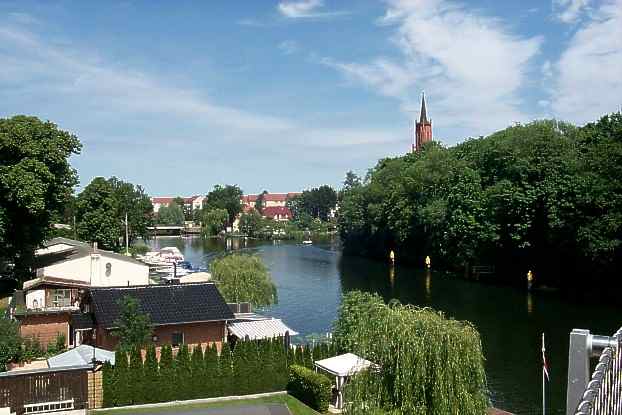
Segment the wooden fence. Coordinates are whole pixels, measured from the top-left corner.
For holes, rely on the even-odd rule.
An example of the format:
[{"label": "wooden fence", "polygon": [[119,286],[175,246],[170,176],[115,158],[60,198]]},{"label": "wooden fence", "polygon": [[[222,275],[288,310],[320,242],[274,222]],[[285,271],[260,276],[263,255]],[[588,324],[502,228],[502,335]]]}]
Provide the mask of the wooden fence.
[{"label": "wooden fence", "polygon": [[89,386],[88,377],[92,367],[74,367],[76,368],[47,369],[19,372],[10,372],[0,377],[0,408],[10,407],[11,412],[20,415],[28,413],[48,412],[55,410],[84,409],[88,407],[89,395]]}]

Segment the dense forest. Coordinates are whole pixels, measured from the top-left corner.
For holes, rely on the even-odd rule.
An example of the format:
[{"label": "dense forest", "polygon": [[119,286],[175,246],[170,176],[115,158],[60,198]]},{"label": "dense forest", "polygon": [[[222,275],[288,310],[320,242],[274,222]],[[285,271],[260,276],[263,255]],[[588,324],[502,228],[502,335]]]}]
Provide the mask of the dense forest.
[{"label": "dense forest", "polygon": [[428,143],[421,151],[396,158],[381,159],[363,180],[349,172],[340,195],[339,229],[346,253],[387,259],[390,249],[395,251],[398,264],[406,262],[421,264],[428,254],[432,259],[433,265],[471,275],[473,265],[494,265],[497,277],[511,282],[524,283],[527,270],[533,270],[537,284],[565,288],[585,288],[587,282],[594,286],[601,282],[620,284],[617,272],[622,262],[622,114],[614,113],[582,127],[549,120],[514,126],[485,137],[471,139],[447,149],[435,142]]}]

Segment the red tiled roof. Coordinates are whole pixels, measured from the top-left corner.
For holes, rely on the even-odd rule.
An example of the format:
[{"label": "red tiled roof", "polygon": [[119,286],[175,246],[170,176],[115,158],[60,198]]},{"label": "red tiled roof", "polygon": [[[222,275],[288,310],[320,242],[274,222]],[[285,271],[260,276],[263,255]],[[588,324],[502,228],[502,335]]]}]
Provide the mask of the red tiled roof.
[{"label": "red tiled roof", "polygon": [[270,207],[265,207],[262,211],[262,215],[268,218],[274,218],[278,215],[281,218],[285,218],[289,219],[292,218],[292,214],[289,208],[282,206],[274,206]]},{"label": "red tiled roof", "polygon": [[[289,192],[287,193],[268,193],[264,195],[264,200],[274,202],[284,202],[286,200],[302,194],[299,192]],[[260,195],[254,194],[250,194],[242,196],[242,202],[247,203],[254,203]]]}]

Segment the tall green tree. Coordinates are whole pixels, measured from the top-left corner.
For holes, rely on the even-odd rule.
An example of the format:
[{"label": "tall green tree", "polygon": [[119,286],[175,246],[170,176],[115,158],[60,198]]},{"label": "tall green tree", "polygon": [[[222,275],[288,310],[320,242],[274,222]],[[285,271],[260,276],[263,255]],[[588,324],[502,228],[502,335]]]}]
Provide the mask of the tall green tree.
[{"label": "tall green tree", "polygon": [[157,216],[157,220],[158,224],[163,225],[183,225],[185,218],[183,207],[174,201],[165,206],[161,206],[158,211]]},{"label": "tall green tree", "polygon": [[327,185],[324,185],[317,188],[303,191],[297,200],[298,205],[296,210],[300,213],[304,212],[313,218],[319,219],[323,221],[328,221],[331,211],[335,209],[337,201],[337,193],[333,188]]},{"label": "tall green tree", "polygon": [[119,300],[119,306],[120,308],[119,317],[115,322],[116,327],[112,333],[119,338],[119,348],[127,352],[137,347],[142,348],[149,344],[152,340],[152,332],[151,320],[148,314],[141,311],[140,302],[135,298],[127,295]]},{"label": "tall green tree", "polygon": [[158,402],[168,402],[176,399],[176,391],[178,386],[174,382],[176,377],[175,372],[175,365],[172,353],[172,349],[170,345],[164,345],[161,349],[161,354],[159,364],[159,375]]},{"label": "tall green tree", "polygon": [[202,349],[200,344],[194,346],[192,352],[190,361],[191,371],[191,379],[190,383],[191,393],[191,398],[193,399],[206,397],[204,394],[203,386],[203,382],[206,382],[205,376],[204,365],[204,357]]},{"label": "tall green tree", "polygon": [[265,190],[258,195],[254,205],[254,209],[260,214],[262,214],[264,208],[266,203],[265,198],[269,191]]},{"label": "tall green tree", "polygon": [[156,350],[154,344],[149,344],[147,348],[144,364],[144,378],[140,382],[143,387],[143,394],[146,403],[151,403],[158,402],[158,393],[154,392],[159,390],[160,383],[158,363],[156,355]]},{"label": "tall green tree", "polygon": [[218,369],[219,391],[223,396],[234,395],[236,389],[233,374],[233,358],[231,349],[228,342],[223,342],[219,356],[218,364]]},{"label": "tall green tree", "polygon": [[241,198],[243,194],[242,190],[237,185],[224,185],[226,186],[216,185],[212,191],[208,193],[205,205],[206,209],[210,210],[215,209],[225,209],[228,213],[228,223],[232,224],[236,217],[242,210]]},{"label": "tall green tree", "polygon": [[145,376],[143,362],[140,347],[133,347],[130,352],[130,359],[128,371],[128,382],[126,386],[129,394],[133,405],[146,403],[148,399],[146,393],[151,391],[145,391]]},{"label": "tall green tree", "polygon": [[218,371],[218,351],[215,345],[208,345],[204,354],[204,374],[203,381],[201,382],[202,390],[203,397],[213,397],[220,396],[220,379]]},{"label": "tall green tree", "polygon": [[224,230],[227,224],[229,216],[226,209],[214,208],[211,209],[207,206],[203,211],[201,222],[202,222],[202,231],[204,235],[209,236],[217,235],[219,233]]},{"label": "tall green tree", "polygon": [[116,406],[123,406],[130,405],[132,402],[131,388],[127,387],[130,381],[130,377],[128,365],[128,358],[127,353],[119,349],[115,353],[115,365],[114,370],[115,386],[114,390],[116,395],[116,400],[115,402]]},{"label": "tall green tree", "polygon": [[258,234],[261,229],[262,223],[262,219],[261,215],[257,211],[253,209],[248,212],[241,214],[239,220],[239,229],[241,233],[250,237],[254,237]]},{"label": "tall green tree", "polygon": [[111,184],[113,191],[113,196],[116,206],[115,216],[123,238],[125,234],[125,216],[127,213],[129,244],[138,238],[148,239],[150,235],[148,228],[153,225],[153,207],[151,199],[142,186],[123,181],[113,176],[107,180]]},{"label": "tall green tree", "polygon": [[6,366],[9,362],[17,360],[20,354],[22,347],[22,339],[19,330],[19,323],[12,319],[4,318],[0,318],[0,373],[7,370]]},{"label": "tall green tree", "polygon": [[192,379],[192,370],[189,351],[187,344],[182,344],[180,347],[175,359],[175,367],[176,399],[181,400],[185,400],[192,399],[193,390]]},{"label": "tall green tree", "polygon": [[30,278],[30,269],[34,260],[34,252],[49,235],[54,214],[62,210],[78,181],[77,173],[69,163],[69,157],[80,153],[81,145],[76,136],[60,129],[51,122],[44,122],[35,117],[16,116],[11,118],[0,118],[0,262],[9,262],[14,264],[12,271],[18,279],[22,280]]},{"label": "tall green tree", "polygon": [[210,269],[212,276],[225,300],[229,302],[249,302],[256,306],[261,306],[273,304],[277,303],[277,296],[276,287],[267,268],[259,256],[254,255],[238,254],[233,254],[214,260],[210,265]]}]

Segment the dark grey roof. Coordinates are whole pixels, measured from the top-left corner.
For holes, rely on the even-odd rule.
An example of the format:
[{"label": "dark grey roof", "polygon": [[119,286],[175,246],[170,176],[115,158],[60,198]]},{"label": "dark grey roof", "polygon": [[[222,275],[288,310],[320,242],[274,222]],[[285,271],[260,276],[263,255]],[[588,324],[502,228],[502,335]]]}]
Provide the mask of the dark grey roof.
[{"label": "dark grey roof", "polygon": [[145,265],[145,264],[129,256],[124,255],[100,249],[94,250],[92,246],[86,242],[78,241],[66,238],[58,237],[45,242],[43,246],[48,247],[60,244],[65,244],[73,247],[61,251],[38,255],[35,260],[35,267],[40,268],[90,255],[92,253],[96,253],[106,257],[141,265]]},{"label": "dark grey roof", "polygon": [[165,325],[208,321],[231,320],[234,316],[215,285],[211,283],[191,283],[175,285],[157,285],[125,287],[91,288],[90,293],[95,323],[105,328],[113,328],[120,312],[119,301],[126,296],[134,297],[139,301],[141,312],[148,314],[154,325]]},{"label": "dark grey roof", "polygon": [[91,313],[85,313],[75,312],[71,314],[71,320],[70,324],[73,329],[86,329],[93,328],[94,324],[93,317]]}]

